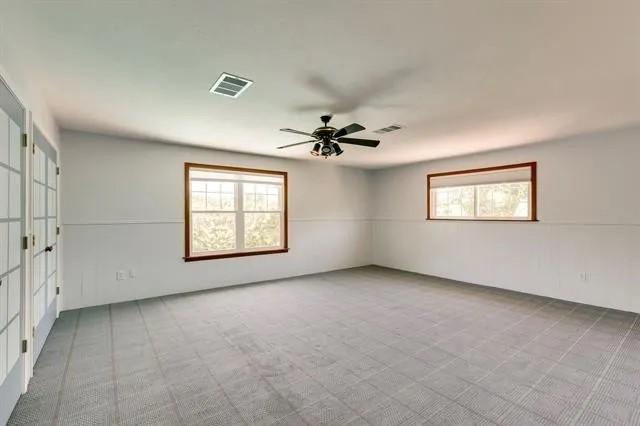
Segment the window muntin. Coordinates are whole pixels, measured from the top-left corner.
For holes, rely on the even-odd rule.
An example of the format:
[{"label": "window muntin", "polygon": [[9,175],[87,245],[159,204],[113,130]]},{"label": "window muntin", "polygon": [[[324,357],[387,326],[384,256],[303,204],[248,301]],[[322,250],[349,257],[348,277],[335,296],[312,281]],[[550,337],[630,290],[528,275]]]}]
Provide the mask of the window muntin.
[{"label": "window muntin", "polygon": [[268,184],[262,183],[243,183],[244,203],[244,211],[277,211],[281,210],[281,185]]},{"label": "window muntin", "polygon": [[261,254],[287,251],[287,202],[286,198],[287,178],[286,172],[203,165],[185,163],[185,170],[185,226],[185,260],[195,260]]},{"label": "window muntin", "polygon": [[231,182],[206,180],[203,178],[192,178],[192,189],[191,193],[192,199],[192,211],[231,211],[235,210],[235,185]]},{"label": "window muntin", "polygon": [[432,174],[427,176],[428,197],[428,219],[471,220],[512,220],[529,221],[536,220],[536,162],[463,171]]}]

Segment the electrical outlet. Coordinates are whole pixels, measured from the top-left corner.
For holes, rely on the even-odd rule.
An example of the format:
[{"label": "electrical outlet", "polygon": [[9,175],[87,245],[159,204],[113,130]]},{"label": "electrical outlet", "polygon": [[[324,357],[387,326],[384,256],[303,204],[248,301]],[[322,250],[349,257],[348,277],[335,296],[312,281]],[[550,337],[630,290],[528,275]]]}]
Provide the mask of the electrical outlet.
[{"label": "electrical outlet", "polygon": [[126,279],[125,272],[123,271],[116,271],[116,279],[117,281],[121,281]]},{"label": "electrical outlet", "polygon": [[590,274],[587,272],[582,272],[581,271],[580,276],[581,281],[586,282],[588,282],[590,278]]}]

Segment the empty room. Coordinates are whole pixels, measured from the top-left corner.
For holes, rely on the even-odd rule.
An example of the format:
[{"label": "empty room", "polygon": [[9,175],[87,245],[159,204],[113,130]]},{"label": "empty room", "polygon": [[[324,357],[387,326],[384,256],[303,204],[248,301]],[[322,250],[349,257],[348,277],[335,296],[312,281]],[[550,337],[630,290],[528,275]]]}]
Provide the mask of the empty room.
[{"label": "empty room", "polygon": [[0,425],[640,425],[640,3],[635,0],[183,0],[0,0]]}]

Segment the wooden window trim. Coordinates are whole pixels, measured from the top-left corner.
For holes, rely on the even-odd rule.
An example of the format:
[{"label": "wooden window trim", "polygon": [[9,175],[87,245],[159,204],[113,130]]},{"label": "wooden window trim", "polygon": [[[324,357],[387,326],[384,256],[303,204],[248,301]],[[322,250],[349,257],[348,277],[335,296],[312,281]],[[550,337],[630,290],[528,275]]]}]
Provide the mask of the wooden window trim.
[{"label": "wooden window trim", "polygon": [[[185,254],[183,258],[185,262],[240,257],[281,253],[285,253],[289,251],[288,240],[288,172],[240,167],[204,164],[200,163],[184,162],[184,190],[185,196],[184,209],[185,229],[184,240]],[[197,256],[191,255],[191,196],[189,172],[192,168],[199,169],[262,174],[283,176],[283,220],[284,224],[283,237],[283,247],[275,249],[255,249],[230,253],[208,254]]]},{"label": "wooden window trim", "polygon": [[[474,222],[537,222],[537,162],[520,163],[489,167],[470,169],[452,171],[427,174],[426,210],[427,214],[426,220]],[[488,172],[521,168],[529,167],[531,171],[531,218],[527,219],[497,219],[493,218],[489,219],[474,218],[470,219],[450,218],[452,219],[431,217],[431,179],[435,177],[440,177],[465,174]]]}]

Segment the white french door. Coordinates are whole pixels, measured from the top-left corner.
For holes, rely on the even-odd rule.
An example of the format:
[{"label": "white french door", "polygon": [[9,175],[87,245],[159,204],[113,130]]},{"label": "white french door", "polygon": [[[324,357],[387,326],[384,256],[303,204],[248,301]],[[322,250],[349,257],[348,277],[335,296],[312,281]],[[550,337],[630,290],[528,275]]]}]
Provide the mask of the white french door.
[{"label": "white french door", "polygon": [[25,149],[22,142],[25,131],[25,112],[23,107],[4,83],[0,79],[0,424],[5,424],[23,388],[24,378],[24,359],[22,348],[24,322],[25,278],[23,239],[25,232]]},{"label": "white french door", "polygon": [[32,168],[33,228],[33,276],[33,302],[32,306],[33,318],[33,363],[35,363],[54,322],[57,314],[57,255],[58,251],[57,236],[58,232],[57,215],[57,152],[38,129],[34,125],[34,140]]}]

